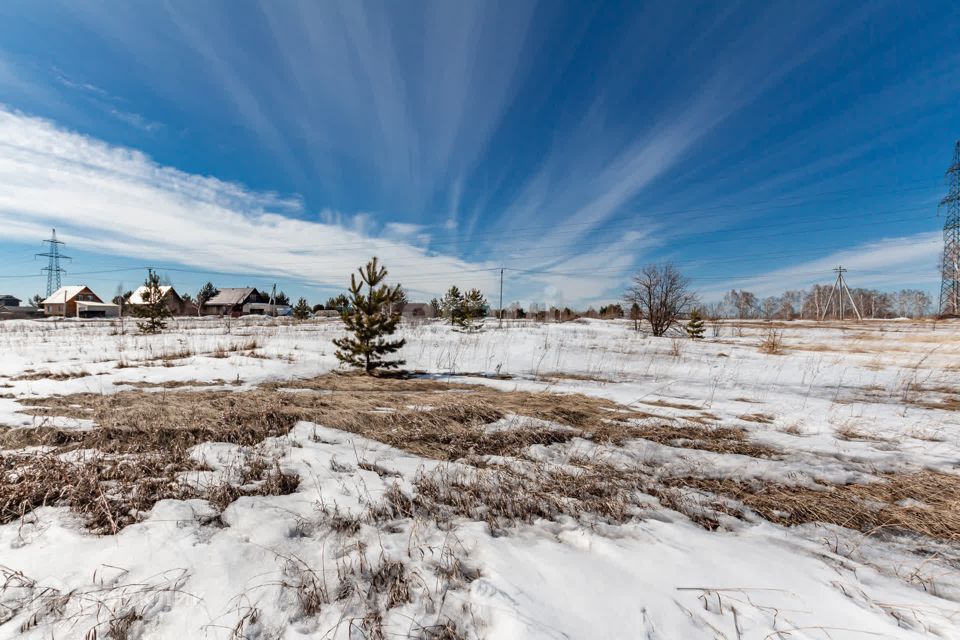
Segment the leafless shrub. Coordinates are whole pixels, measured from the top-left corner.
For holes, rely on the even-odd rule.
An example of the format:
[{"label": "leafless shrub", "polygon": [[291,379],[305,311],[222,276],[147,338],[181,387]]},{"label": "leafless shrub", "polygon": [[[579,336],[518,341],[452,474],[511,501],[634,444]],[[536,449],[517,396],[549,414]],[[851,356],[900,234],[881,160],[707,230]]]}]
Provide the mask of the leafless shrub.
[{"label": "leafless shrub", "polygon": [[331,529],[344,535],[353,535],[359,531],[362,523],[362,516],[348,512],[341,511],[337,504],[333,508],[323,505],[321,510],[325,517],[327,523]]},{"label": "leafless shrub", "polygon": [[313,616],[320,612],[321,608],[330,602],[329,596],[323,575],[298,558],[287,556],[282,587],[292,590],[295,594],[302,614],[307,617]]},{"label": "leafless shrub", "polygon": [[761,413],[754,413],[750,414],[744,414],[737,417],[741,420],[762,424],[770,424],[774,422],[775,418],[769,414]]},{"label": "leafless shrub", "polygon": [[783,350],[783,331],[770,326],[765,332],[759,346],[759,350],[763,353],[774,355],[782,354]]},{"label": "leafless shrub", "polygon": [[800,436],[805,435],[800,425],[797,421],[784,427],[781,431],[786,434],[796,436]]},{"label": "leafless shrub", "polygon": [[878,442],[884,439],[869,433],[861,429],[854,425],[847,423],[834,428],[834,433],[837,438],[849,441],[869,441]]},{"label": "leafless shrub", "polygon": [[682,343],[680,339],[674,338],[671,342],[670,350],[669,352],[671,356],[675,358],[679,358],[682,354],[683,347]]}]

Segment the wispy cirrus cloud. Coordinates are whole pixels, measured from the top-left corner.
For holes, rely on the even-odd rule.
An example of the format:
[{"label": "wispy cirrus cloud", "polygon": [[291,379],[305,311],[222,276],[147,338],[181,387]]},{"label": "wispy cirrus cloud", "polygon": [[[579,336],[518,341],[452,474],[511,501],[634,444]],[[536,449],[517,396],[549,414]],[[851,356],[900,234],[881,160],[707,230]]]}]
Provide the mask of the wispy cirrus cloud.
[{"label": "wispy cirrus cloud", "polygon": [[926,287],[939,281],[940,275],[937,270],[936,259],[942,247],[942,232],[935,231],[888,238],[877,241],[864,243],[786,268],[777,269],[758,274],[752,278],[743,278],[722,284],[701,286],[701,293],[706,299],[719,298],[730,287],[749,290],[760,296],[775,295],[790,289],[801,289],[817,283],[828,284],[832,281],[832,270],[840,265],[848,270],[847,279],[850,287],[874,287],[881,288],[910,285]]},{"label": "wispy cirrus cloud", "polygon": [[[6,240],[35,241],[52,225],[62,230],[71,245],[85,250],[155,262],[175,263],[221,272],[270,274],[322,286],[342,287],[347,272],[371,255],[378,255],[389,267],[394,278],[408,283],[411,289],[440,292],[455,274],[467,271],[476,273],[487,265],[466,262],[450,256],[432,255],[401,238],[370,236],[363,221],[344,226],[343,218],[331,213],[322,221],[309,221],[289,214],[303,214],[299,199],[249,191],[242,186],[157,165],[144,154],[61,129],[48,121],[0,109],[0,222]],[[400,227],[402,237],[412,229]]]}]

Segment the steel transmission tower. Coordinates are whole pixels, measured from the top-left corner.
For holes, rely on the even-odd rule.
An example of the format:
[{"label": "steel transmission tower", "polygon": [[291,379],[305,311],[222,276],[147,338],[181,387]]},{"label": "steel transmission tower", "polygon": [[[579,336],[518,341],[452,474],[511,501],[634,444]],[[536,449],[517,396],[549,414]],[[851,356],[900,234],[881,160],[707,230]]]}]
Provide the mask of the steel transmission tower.
[{"label": "steel transmission tower", "polygon": [[60,245],[64,245],[64,242],[57,240],[55,228],[53,229],[51,239],[42,241],[49,244],[49,248],[46,252],[36,254],[37,257],[48,257],[48,266],[42,269],[47,275],[47,281],[46,296],[48,297],[61,287],[61,275],[66,270],[60,267],[60,259],[70,260],[70,257],[60,253]]},{"label": "steel transmission tower", "polygon": [[939,305],[940,315],[960,316],[960,141],[956,141],[952,163],[946,173],[948,193],[941,201],[939,208],[945,210],[944,239],[944,247],[942,259],[942,281]]}]

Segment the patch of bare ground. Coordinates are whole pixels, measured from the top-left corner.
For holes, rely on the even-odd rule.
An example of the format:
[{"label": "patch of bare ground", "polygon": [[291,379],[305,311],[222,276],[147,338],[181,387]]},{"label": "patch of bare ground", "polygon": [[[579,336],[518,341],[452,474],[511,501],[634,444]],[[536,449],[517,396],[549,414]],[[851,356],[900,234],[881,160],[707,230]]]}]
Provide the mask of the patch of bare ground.
[{"label": "patch of bare ground", "polygon": [[644,492],[652,488],[651,475],[639,472],[625,472],[608,465],[585,465],[573,470],[538,464],[486,464],[475,460],[477,466],[443,466],[431,471],[419,473],[413,481],[414,492],[408,495],[396,483],[386,492],[382,501],[371,506],[371,515],[375,521],[403,517],[426,518],[442,522],[459,517],[485,522],[496,532],[518,523],[528,523],[538,519],[554,520],[560,516],[581,517],[598,517],[607,522],[622,523],[639,514],[644,505],[649,506],[649,499],[644,500]]},{"label": "patch of bare ground", "polygon": [[198,387],[221,386],[229,384],[223,378],[210,381],[192,380],[170,380],[159,382],[133,381],[115,381],[113,385],[122,386],[126,386],[139,389],[170,389],[188,387]]},{"label": "patch of bare ground", "polygon": [[395,483],[380,502],[370,506],[370,516],[375,522],[400,517],[430,518],[442,523],[456,516],[486,522],[495,533],[517,524],[565,516],[592,522],[622,523],[640,516],[652,506],[651,495],[662,505],[685,515],[699,525],[712,530],[719,527],[721,515],[743,518],[751,514],[787,527],[811,523],[831,524],[873,535],[918,535],[950,542],[960,541],[960,476],[928,471],[906,474],[882,474],[873,482],[832,485],[795,486],[759,481],[658,476],[655,470],[645,468],[625,469],[602,463],[576,461],[562,467],[539,464],[480,464],[475,467],[442,466],[416,476],[411,494],[405,492]]},{"label": "patch of bare ground", "polygon": [[12,381],[30,381],[43,380],[62,381],[79,378],[88,377],[94,375],[89,372],[84,370],[69,372],[37,372],[25,373],[21,375],[9,378]]},{"label": "patch of bare ground", "polygon": [[[424,457],[441,460],[456,460],[471,456],[522,454],[531,445],[564,443],[577,436],[615,445],[631,439],[648,439],[664,445],[773,458],[777,451],[749,440],[744,429],[683,424],[650,419],[650,415],[601,398],[582,395],[499,390],[473,385],[456,385],[428,379],[366,378],[361,376],[329,375],[313,379],[269,385],[253,390],[174,391],[148,394],[138,391],[121,391],[112,395],[82,394],[23,400],[33,415],[84,418],[94,420],[100,428],[86,431],[41,427],[0,432],[0,447],[11,448],[32,445],[66,445],[110,451],[128,451],[128,443],[164,441],[187,447],[209,440],[247,445],[288,432],[298,420],[305,420],[368,437]],[[488,432],[484,427],[513,413],[573,428],[564,430],[543,426]],[[278,388],[307,390],[293,393]],[[140,425],[153,425],[141,433]]]},{"label": "patch of bare ground", "polygon": [[543,381],[578,381],[604,383],[610,382],[609,379],[593,375],[585,374],[558,372],[555,372],[539,376],[535,379]]},{"label": "patch of bare ground", "polygon": [[953,542],[960,540],[960,475],[922,470],[916,473],[879,475],[876,482],[835,485],[817,485],[813,488],[772,483],[748,482],[729,479],[718,480],[691,477],[671,479],[669,483],[674,486],[690,488],[722,498],[722,502],[715,501],[710,505],[725,513],[731,513],[731,499],[769,521],[788,526],[810,523],[827,523],[861,531],[866,534],[903,533],[915,534]]},{"label": "patch of bare ground", "polygon": [[853,425],[847,424],[838,426],[834,429],[834,433],[837,438],[843,440],[850,441],[881,442],[885,439],[878,436],[867,432]]},{"label": "patch of bare ground", "polygon": [[640,400],[639,402],[646,405],[684,410],[700,410],[701,406],[688,403],[673,402],[661,399],[650,401],[646,401]]},{"label": "patch of bare ground", "polygon": [[183,451],[156,450],[124,456],[93,454],[72,461],[50,453],[6,454],[0,456],[0,469],[5,480],[0,492],[0,524],[22,518],[34,509],[43,506],[65,506],[84,516],[87,527],[97,533],[112,534],[137,521],[161,499],[205,498],[222,510],[241,495],[279,495],[293,492],[300,481],[261,461],[248,463],[241,470],[241,481],[236,484],[222,482],[209,487],[198,488],[183,481],[181,475],[184,471],[200,469]]},{"label": "patch of bare ground", "polygon": [[644,512],[655,505],[654,498],[666,507],[682,513],[701,526],[713,530],[719,527],[715,512],[687,499],[681,486],[658,477],[656,470],[640,466],[629,469],[587,459],[572,459],[564,467],[529,461],[491,464],[474,460],[474,466],[443,466],[419,473],[412,483],[413,491],[406,494],[396,482],[384,495],[382,501],[370,504],[368,518],[376,522],[402,517],[430,519],[443,523],[457,517],[485,522],[495,535],[519,523],[530,523],[538,519],[553,520],[563,517],[578,519],[592,525],[598,522],[620,524],[642,516]]},{"label": "patch of bare ground", "polygon": [[762,424],[770,424],[774,422],[775,418],[769,414],[761,413],[754,413],[750,414],[745,414],[738,416],[740,420]]},{"label": "patch of bare ground", "polygon": [[960,411],[960,388],[945,386],[946,385],[926,387],[918,385],[912,385],[903,395],[903,403],[929,409],[937,409],[949,411]]},{"label": "patch of bare ground", "polygon": [[[39,452],[23,453],[8,451],[0,452],[0,467],[5,481],[0,485],[0,523],[18,519],[40,506],[67,506],[84,516],[90,529],[99,533],[113,533],[143,516],[157,501],[169,498],[205,498],[223,509],[240,495],[275,495],[294,491],[299,481],[255,456],[239,470],[240,484],[224,482],[200,489],[182,480],[183,472],[201,469],[187,451],[201,442],[224,442],[253,447],[268,437],[288,434],[291,420],[279,410],[277,400],[259,405],[231,403],[226,398],[190,412],[188,402],[172,403],[161,400],[161,394],[132,391],[110,396],[83,394],[46,399],[40,414],[82,416],[96,420],[98,428],[80,431],[48,427],[10,429],[0,432],[0,448],[15,449],[38,444],[49,448]],[[81,449],[80,455],[68,455]]]},{"label": "patch of bare ground", "polygon": [[[287,434],[297,421],[307,420],[374,439],[421,456],[446,461],[481,461],[485,456],[524,457],[532,445],[554,445],[580,437],[615,446],[633,439],[645,439],[667,446],[769,458],[780,452],[750,440],[743,429],[659,420],[604,399],[574,394],[507,392],[474,385],[454,385],[432,380],[331,375],[282,385],[303,390],[295,393],[278,390],[279,384],[251,390],[164,390],[156,393],[129,389],[108,395],[85,393],[20,401],[35,415],[86,418],[98,424],[95,429],[79,430],[44,426],[0,431],[0,458],[7,481],[0,486],[0,521],[11,521],[42,505],[65,505],[85,515],[94,531],[112,532],[136,520],[158,500],[166,498],[206,497],[222,507],[240,495],[262,492],[271,494],[293,491],[297,481],[263,465],[249,470],[241,487],[226,484],[200,491],[177,480],[183,472],[198,469],[187,451],[202,442],[223,442],[252,447],[267,438]],[[558,496],[587,482],[596,494],[588,499],[588,510],[616,519],[623,511],[605,491],[627,484],[629,479],[589,474],[572,486],[566,476],[554,475],[541,480]],[[491,432],[485,426],[514,413],[573,428],[560,429],[547,425]],[[503,500],[516,501],[520,478],[506,476]],[[562,514],[574,509],[558,498],[544,508]],[[387,478],[393,472],[364,461],[359,465]],[[45,451],[28,455],[14,451],[29,446],[48,446]],[[79,450],[96,452],[73,460],[61,454]],[[478,476],[463,486],[482,484],[483,477]]]}]

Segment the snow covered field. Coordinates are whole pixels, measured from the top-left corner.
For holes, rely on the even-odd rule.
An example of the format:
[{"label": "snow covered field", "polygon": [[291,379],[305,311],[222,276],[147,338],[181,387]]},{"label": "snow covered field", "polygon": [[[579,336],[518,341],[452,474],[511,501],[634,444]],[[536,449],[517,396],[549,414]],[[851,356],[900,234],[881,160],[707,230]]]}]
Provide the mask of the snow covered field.
[{"label": "snow covered field", "polygon": [[[516,323],[467,335],[433,323],[405,327],[407,369],[418,373],[414,380],[369,381],[326,375],[337,368],[330,340],[341,332],[339,321],[180,320],[159,336],[138,336],[131,325],[84,321],[0,323],[0,574],[0,638],[724,638],[729,639],[960,638],[960,323],[894,321],[853,324],[723,324],[700,342],[634,334],[628,322]],[[140,450],[136,438],[154,438],[148,427],[159,417],[179,425]],[[181,449],[169,443],[187,432]],[[26,484],[45,486],[39,498]]]}]

